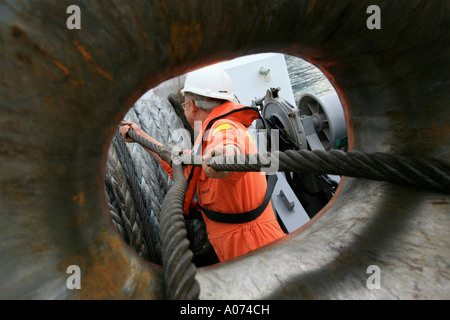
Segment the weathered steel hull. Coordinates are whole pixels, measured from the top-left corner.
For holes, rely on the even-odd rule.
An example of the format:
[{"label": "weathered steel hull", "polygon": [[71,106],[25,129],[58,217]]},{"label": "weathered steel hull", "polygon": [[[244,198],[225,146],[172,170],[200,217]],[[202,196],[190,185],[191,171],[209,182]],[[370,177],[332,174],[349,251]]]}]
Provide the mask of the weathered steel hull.
[{"label": "weathered steel hull", "polygon": [[[123,243],[108,217],[104,195],[104,169],[108,147],[115,129],[129,107],[148,89],[167,79],[206,64],[251,53],[277,51],[299,56],[319,66],[335,87],[346,113],[351,150],[391,152],[414,157],[435,157],[447,162],[450,157],[450,34],[448,1],[375,1],[381,10],[381,30],[368,30],[366,9],[374,1],[270,1],[266,0],[242,1],[8,1],[0,2],[0,68],[2,75],[0,82],[0,211],[0,299],[164,299],[162,269],[139,258]],[[450,299],[450,214],[450,196],[381,182],[344,178],[333,201],[305,227],[275,244],[224,264],[199,269],[196,274],[201,287],[200,298],[349,299]],[[81,30],[67,30],[67,7],[73,3],[81,8]],[[67,289],[67,270],[71,264],[81,268],[81,289]],[[377,264],[381,273],[381,289],[369,289],[367,267]]]}]

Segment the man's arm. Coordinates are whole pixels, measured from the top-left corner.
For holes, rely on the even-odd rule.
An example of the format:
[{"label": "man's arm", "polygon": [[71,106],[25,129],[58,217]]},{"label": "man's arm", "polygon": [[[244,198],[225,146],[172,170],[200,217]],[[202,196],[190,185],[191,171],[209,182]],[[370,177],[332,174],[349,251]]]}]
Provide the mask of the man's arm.
[{"label": "man's arm", "polygon": [[[163,146],[161,145],[163,144],[153,138],[142,130],[139,126],[132,122],[123,121],[121,122],[122,126],[119,129],[120,134],[121,134],[125,141],[131,143],[135,142],[134,140],[130,138],[127,134],[131,127],[137,134],[155,144],[159,146]],[[146,148],[143,148],[153,156],[157,162],[161,164],[161,159],[158,154]]]}]

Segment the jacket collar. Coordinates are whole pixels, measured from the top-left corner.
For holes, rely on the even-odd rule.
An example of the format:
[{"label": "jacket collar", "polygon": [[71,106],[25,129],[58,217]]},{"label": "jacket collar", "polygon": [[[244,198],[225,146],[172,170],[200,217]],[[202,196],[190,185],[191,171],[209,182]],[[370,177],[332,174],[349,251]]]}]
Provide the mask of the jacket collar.
[{"label": "jacket collar", "polygon": [[214,121],[224,118],[241,123],[246,127],[249,127],[255,119],[256,120],[259,116],[258,110],[259,109],[232,102],[227,102],[213,109],[204,122],[202,126],[202,134],[211,127]]},{"label": "jacket collar", "polygon": [[202,141],[203,142],[208,131],[216,120],[225,118],[242,124],[247,128],[251,125],[253,121],[259,118],[259,112],[257,108],[251,107],[236,103],[232,102],[227,102],[213,109],[207,117],[202,125],[202,130],[198,136],[195,142],[192,154],[201,154],[202,150],[201,145],[203,145]]}]

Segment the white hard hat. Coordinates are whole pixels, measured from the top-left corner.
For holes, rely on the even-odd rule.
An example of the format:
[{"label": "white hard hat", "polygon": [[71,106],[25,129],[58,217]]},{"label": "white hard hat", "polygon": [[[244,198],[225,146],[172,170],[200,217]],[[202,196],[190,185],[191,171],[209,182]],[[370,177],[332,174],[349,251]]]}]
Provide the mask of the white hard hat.
[{"label": "white hard hat", "polygon": [[233,92],[232,80],[226,72],[215,66],[209,66],[189,73],[186,79],[184,87],[181,91],[182,96],[183,95],[188,92],[207,97],[224,100],[235,101],[235,98]]}]

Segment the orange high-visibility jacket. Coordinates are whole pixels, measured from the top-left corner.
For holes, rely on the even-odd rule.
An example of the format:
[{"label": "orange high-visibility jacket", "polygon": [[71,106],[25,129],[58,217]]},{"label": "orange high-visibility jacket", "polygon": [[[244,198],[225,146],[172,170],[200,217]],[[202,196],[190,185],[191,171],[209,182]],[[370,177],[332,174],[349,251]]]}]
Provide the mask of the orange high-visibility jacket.
[{"label": "orange high-visibility jacket", "polygon": [[[266,195],[267,183],[265,175],[260,172],[231,172],[228,177],[220,179],[208,178],[201,168],[189,166],[185,170],[185,175],[188,181],[188,189],[186,195],[184,207],[184,213],[189,215],[189,208],[196,205],[192,200],[197,192],[198,204],[205,209],[224,213],[237,214],[250,211],[260,206],[263,202]],[[212,221],[202,212],[203,218],[206,225],[209,240],[221,262],[247,253],[280,238],[285,235],[281,229],[276,219],[270,201],[269,204],[259,217],[250,222],[234,224]],[[238,147],[242,153],[250,154],[258,153],[252,137],[247,129],[258,116],[257,109],[230,102],[226,102],[212,110],[202,126],[202,130],[196,140],[193,151],[204,155],[211,149],[219,145],[225,145],[232,144]],[[163,161],[163,167],[171,175],[171,167]]]}]

